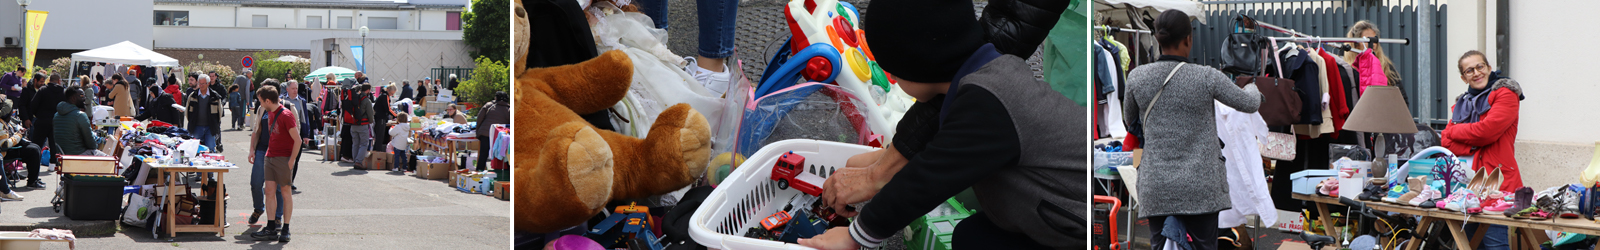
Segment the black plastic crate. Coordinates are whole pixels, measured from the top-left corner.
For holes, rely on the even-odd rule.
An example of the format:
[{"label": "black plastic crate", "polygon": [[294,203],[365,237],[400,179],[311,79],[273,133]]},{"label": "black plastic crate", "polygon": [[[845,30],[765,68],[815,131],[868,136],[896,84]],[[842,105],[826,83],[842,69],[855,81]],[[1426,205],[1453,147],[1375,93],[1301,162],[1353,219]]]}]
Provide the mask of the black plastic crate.
[{"label": "black plastic crate", "polygon": [[93,179],[71,175],[64,176],[63,205],[64,215],[70,219],[77,220],[114,220],[119,219],[122,202],[123,188],[126,182],[122,177],[109,178],[97,177]]}]

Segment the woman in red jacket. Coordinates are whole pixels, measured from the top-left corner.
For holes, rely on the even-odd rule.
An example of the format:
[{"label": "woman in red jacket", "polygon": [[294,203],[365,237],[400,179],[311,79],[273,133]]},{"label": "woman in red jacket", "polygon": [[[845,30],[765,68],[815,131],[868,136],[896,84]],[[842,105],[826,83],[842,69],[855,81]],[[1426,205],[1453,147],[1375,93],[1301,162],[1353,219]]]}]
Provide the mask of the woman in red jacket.
[{"label": "woman in red jacket", "polygon": [[[1458,155],[1473,157],[1472,168],[1476,171],[1499,171],[1503,176],[1504,180],[1497,190],[1510,194],[1523,187],[1514,151],[1518,125],[1520,102],[1524,97],[1520,85],[1514,80],[1502,76],[1491,68],[1483,53],[1473,50],[1465,53],[1458,61],[1458,68],[1461,72],[1461,79],[1470,86],[1467,92],[1458,97],[1452,111],[1451,121],[1442,133],[1442,145]],[[1478,249],[1508,249],[1506,227],[1491,225]]]}]

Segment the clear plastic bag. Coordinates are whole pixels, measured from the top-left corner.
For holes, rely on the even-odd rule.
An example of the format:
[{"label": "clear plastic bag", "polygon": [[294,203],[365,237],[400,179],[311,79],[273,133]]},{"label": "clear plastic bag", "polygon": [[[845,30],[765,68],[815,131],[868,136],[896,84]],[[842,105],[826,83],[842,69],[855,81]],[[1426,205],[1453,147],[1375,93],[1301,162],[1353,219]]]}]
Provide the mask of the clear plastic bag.
[{"label": "clear plastic bag", "polygon": [[866,144],[874,133],[866,124],[867,116],[856,107],[863,103],[858,97],[834,85],[811,82],[790,87],[762,97],[747,106],[740,124],[736,151],[741,155],[750,155],[762,147],[773,142],[789,139],[810,139],[859,144]]}]

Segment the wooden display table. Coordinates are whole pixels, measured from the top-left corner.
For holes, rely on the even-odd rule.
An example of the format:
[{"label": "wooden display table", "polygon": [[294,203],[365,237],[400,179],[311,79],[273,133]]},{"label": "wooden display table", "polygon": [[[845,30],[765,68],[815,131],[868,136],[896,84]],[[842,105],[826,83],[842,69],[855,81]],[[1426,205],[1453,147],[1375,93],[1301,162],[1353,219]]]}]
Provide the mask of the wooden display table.
[{"label": "wooden display table", "polygon": [[[215,192],[213,197],[215,218],[211,225],[175,225],[175,220],[170,219],[176,217],[176,210],[170,208],[177,206],[174,194],[177,186],[175,173],[183,172],[216,173],[216,182],[223,183],[225,173],[237,168],[236,167],[199,166],[152,164],[150,168],[158,171],[162,184],[166,189],[163,200],[165,210],[162,222],[167,230],[168,238],[175,238],[177,232],[215,232],[220,238],[225,236],[224,226],[226,222],[224,208],[226,193],[225,188],[219,188]],[[202,177],[202,183],[209,181]]]},{"label": "wooden display table", "polygon": [[[1474,249],[1483,237],[1469,238],[1463,227],[1466,222],[1507,226],[1515,233],[1517,238],[1510,239],[1513,243],[1519,239],[1524,241],[1520,249],[1540,249],[1538,245],[1550,239],[1541,231],[1555,231],[1594,235],[1600,235],[1600,223],[1579,218],[1575,219],[1557,218],[1545,220],[1519,219],[1509,218],[1497,213],[1483,213],[1470,216],[1460,212],[1398,205],[1389,203],[1361,201],[1365,205],[1374,210],[1420,216],[1419,225],[1425,226],[1435,221],[1442,221],[1446,222],[1458,249]],[[1319,220],[1325,222],[1332,221],[1328,204],[1341,205],[1338,197],[1315,195],[1292,194],[1292,198],[1314,202],[1319,210]],[[1405,249],[1416,250],[1420,244],[1420,240],[1414,240]]]}]

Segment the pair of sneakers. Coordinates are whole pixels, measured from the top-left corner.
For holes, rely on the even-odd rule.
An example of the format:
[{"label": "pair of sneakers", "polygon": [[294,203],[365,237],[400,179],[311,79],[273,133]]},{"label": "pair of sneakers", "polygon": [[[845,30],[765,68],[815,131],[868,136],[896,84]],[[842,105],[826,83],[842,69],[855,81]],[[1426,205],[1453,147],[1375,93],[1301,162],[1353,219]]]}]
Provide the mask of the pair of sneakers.
[{"label": "pair of sneakers", "polygon": [[1481,201],[1478,194],[1467,188],[1458,188],[1447,197],[1435,204],[1438,208],[1451,211],[1463,212],[1473,214],[1481,212]]}]

